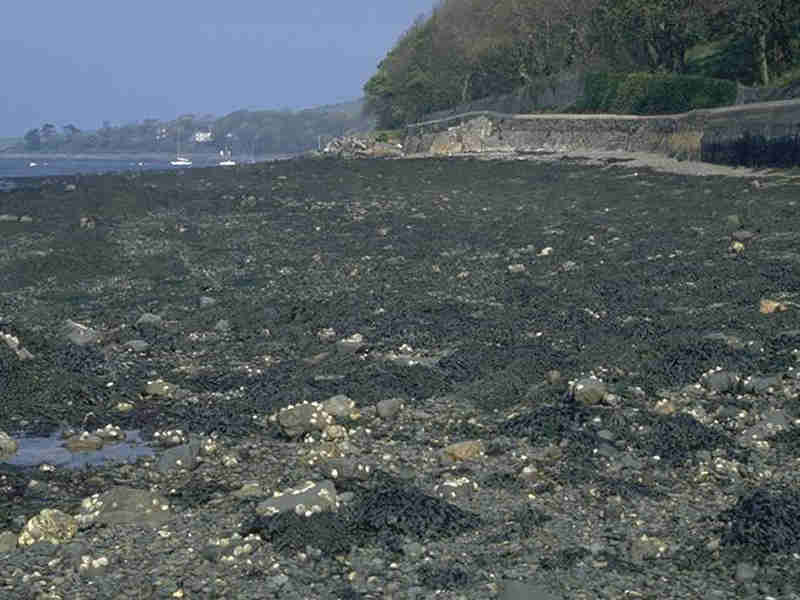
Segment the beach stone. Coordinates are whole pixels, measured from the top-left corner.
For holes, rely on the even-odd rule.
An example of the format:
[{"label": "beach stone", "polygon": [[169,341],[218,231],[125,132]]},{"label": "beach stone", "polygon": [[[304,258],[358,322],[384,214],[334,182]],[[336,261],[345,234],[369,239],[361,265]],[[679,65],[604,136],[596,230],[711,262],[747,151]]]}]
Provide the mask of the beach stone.
[{"label": "beach stone", "polygon": [[78,525],[76,521],[72,516],[57,509],[43,509],[40,513],[27,521],[18,539],[19,546],[29,546],[37,542],[48,542],[52,544],[60,544],[67,541],[73,537],[77,531]]},{"label": "beach stone", "polygon": [[322,407],[325,412],[336,417],[344,418],[349,417],[353,412],[355,407],[355,403],[349,396],[342,394],[333,396],[322,403]]},{"label": "beach stone", "polygon": [[741,220],[740,216],[736,214],[726,216],[726,220],[727,224],[732,227],[737,228],[741,227]]},{"label": "beach stone", "polygon": [[329,480],[323,480],[319,482],[307,481],[298,487],[288,489],[283,492],[276,492],[275,496],[258,504],[256,508],[256,514],[271,516],[287,512],[294,512],[300,515],[310,516],[314,513],[336,509],[337,495],[333,482]]},{"label": "beach stone", "polygon": [[166,473],[174,469],[185,469],[189,471],[193,470],[197,466],[202,444],[199,439],[190,439],[188,443],[166,449],[160,456],[157,465],[158,470],[162,473]]},{"label": "beach stone", "polygon": [[721,393],[733,391],[737,388],[741,379],[738,374],[722,370],[706,373],[701,380],[702,385],[707,389],[711,391]]},{"label": "beach stone", "polygon": [[360,333],[356,333],[348,337],[338,340],[336,343],[337,350],[345,354],[350,354],[354,353],[364,345],[364,337]]},{"label": "beach stone", "polygon": [[773,375],[771,376],[753,376],[745,378],[742,382],[742,387],[745,392],[758,394],[766,392],[770,390],[770,388],[777,390],[781,388],[782,378],[780,375]]},{"label": "beach stone", "polygon": [[382,418],[387,419],[396,416],[404,406],[403,398],[395,397],[394,398],[384,399],[379,401],[376,406],[377,413]]},{"label": "beach stone", "polygon": [[231,494],[236,498],[243,499],[264,496],[266,493],[260,483],[256,482],[246,482],[237,490]]},{"label": "beach stone", "polygon": [[80,514],[75,517],[79,525],[84,528],[96,523],[110,526],[135,523],[142,526],[155,527],[169,520],[172,516],[169,504],[165,498],[159,494],[149,490],[133,488],[125,486],[117,486],[101,494],[95,494],[84,499],[81,504]]},{"label": "beach stone", "polygon": [[485,451],[485,446],[482,440],[468,440],[447,445],[442,451],[443,457],[455,461],[472,459],[480,457]]},{"label": "beach stone", "polygon": [[434,486],[434,492],[436,497],[451,502],[467,501],[478,491],[478,484],[467,476],[461,477],[453,477],[445,478],[444,483]]},{"label": "beach stone", "polygon": [[557,600],[557,596],[552,594],[542,587],[538,585],[530,583],[510,580],[501,581],[502,590],[497,600]]},{"label": "beach stone", "polygon": [[735,231],[731,234],[732,239],[738,242],[745,243],[755,238],[756,234],[752,232],[747,230],[742,229]]},{"label": "beach stone", "polygon": [[17,441],[9,436],[6,432],[0,431],[0,461],[6,460],[6,459],[11,457],[17,452],[19,445]]},{"label": "beach stone", "polygon": [[603,401],[607,393],[607,387],[604,382],[594,377],[590,377],[580,379],[574,383],[572,390],[575,400],[580,403],[588,406],[597,404]]},{"label": "beach stone", "polygon": [[63,326],[63,331],[66,338],[71,342],[79,346],[89,345],[101,341],[102,337],[101,333],[89,327],[68,319]]},{"label": "beach stone", "polygon": [[144,313],[137,319],[136,324],[138,326],[149,326],[158,327],[163,324],[163,320],[161,316],[151,313]]},{"label": "beach stone", "polygon": [[314,431],[319,431],[323,429],[328,425],[332,424],[332,417],[328,413],[324,411],[319,403],[306,403],[284,408],[280,410],[277,416],[277,420],[283,431],[288,437],[296,437],[302,434]]},{"label": "beach stone", "polygon": [[18,536],[10,531],[4,531],[0,533],[0,555],[9,553],[14,551],[17,547],[18,543]]},{"label": "beach stone", "polygon": [[72,453],[94,451],[101,449],[104,443],[103,439],[97,435],[86,432],[81,433],[81,434],[69,437],[64,443],[63,446]]},{"label": "beach stone", "polygon": [[150,347],[149,343],[143,340],[139,339],[134,339],[136,340],[131,340],[125,343],[124,346],[125,348],[134,352],[144,352]]},{"label": "beach stone", "polygon": [[166,382],[162,379],[158,379],[153,381],[148,381],[145,386],[144,393],[149,396],[166,397],[173,397],[179,389],[177,385]]}]

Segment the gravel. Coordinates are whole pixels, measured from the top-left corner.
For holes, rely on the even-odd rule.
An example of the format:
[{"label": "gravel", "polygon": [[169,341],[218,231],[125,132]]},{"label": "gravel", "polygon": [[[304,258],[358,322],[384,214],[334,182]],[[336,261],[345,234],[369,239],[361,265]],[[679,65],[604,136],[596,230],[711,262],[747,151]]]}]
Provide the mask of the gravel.
[{"label": "gravel", "polygon": [[[615,158],[526,157],[387,160],[302,159],[225,169],[48,178],[0,194],[0,374],[0,568],[0,597],[12,599],[150,598],[445,599],[800,598],[797,461],[800,456],[798,185],[784,172],[739,177],[669,173]],[[13,464],[15,454],[30,456],[36,439],[64,444],[77,458],[53,464],[45,450],[33,466]]]}]

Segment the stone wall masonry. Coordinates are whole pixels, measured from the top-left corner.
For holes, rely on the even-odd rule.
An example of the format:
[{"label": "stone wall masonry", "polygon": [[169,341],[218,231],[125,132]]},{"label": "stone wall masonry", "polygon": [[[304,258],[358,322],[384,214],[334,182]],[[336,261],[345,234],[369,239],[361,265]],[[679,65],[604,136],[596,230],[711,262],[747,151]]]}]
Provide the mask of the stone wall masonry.
[{"label": "stone wall masonry", "polygon": [[489,111],[479,111],[408,125],[404,147],[406,154],[427,153],[443,155],[474,152],[519,151],[565,152],[580,150],[605,150],[654,152],[687,159],[701,160],[704,146],[729,143],[739,139],[744,135],[759,136],[766,140],[784,140],[789,136],[800,137],[800,99],[692,111],[673,115],[645,116],[594,114],[506,114]]}]

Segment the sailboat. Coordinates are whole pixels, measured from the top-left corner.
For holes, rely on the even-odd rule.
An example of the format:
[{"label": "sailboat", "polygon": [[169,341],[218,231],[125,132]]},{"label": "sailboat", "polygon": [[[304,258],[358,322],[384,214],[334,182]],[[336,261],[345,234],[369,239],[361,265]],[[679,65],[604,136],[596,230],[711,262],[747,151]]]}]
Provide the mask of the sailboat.
[{"label": "sailboat", "polygon": [[223,159],[217,164],[220,166],[234,166],[238,163],[232,159],[231,154],[231,150],[220,150],[220,155]]},{"label": "sailboat", "polygon": [[180,130],[178,130],[177,139],[177,152],[175,160],[170,161],[171,166],[192,166],[192,161],[188,158],[181,155],[180,146]]}]

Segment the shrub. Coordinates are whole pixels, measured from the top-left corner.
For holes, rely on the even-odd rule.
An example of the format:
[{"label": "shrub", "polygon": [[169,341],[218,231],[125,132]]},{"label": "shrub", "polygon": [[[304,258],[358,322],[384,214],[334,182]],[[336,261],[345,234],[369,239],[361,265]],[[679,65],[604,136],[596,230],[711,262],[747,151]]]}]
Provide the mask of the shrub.
[{"label": "shrub", "polygon": [[737,87],[734,81],[686,75],[642,73],[619,74],[615,73],[595,73],[585,75],[584,88],[584,95],[577,105],[578,109],[593,112],[614,112],[624,114],[640,114],[645,115],[679,113],[700,108],[709,108],[731,104],[735,102]]}]

